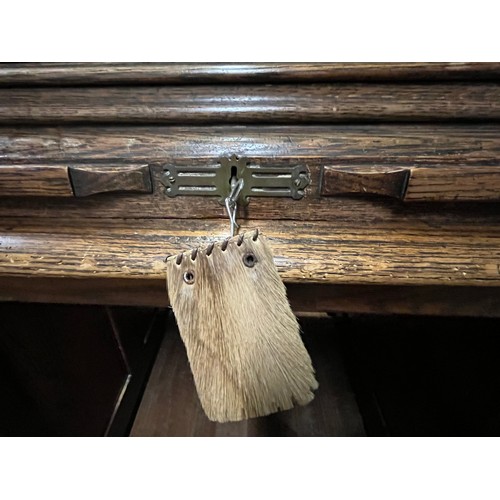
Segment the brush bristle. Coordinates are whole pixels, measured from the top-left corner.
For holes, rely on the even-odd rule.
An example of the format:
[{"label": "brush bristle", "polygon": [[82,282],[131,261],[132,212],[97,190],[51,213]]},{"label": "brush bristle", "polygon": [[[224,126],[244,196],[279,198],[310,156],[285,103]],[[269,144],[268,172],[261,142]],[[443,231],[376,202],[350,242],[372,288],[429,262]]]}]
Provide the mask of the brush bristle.
[{"label": "brush bristle", "polygon": [[209,251],[188,252],[167,260],[167,283],[170,300],[188,356],[201,404],[209,419],[218,422],[234,421],[261,416],[309,403],[314,397],[313,390],[318,387],[310,358],[300,336],[299,326],[286,297],[286,290],[275,267],[271,250],[263,236],[255,232],[245,234],[209,247]]}]

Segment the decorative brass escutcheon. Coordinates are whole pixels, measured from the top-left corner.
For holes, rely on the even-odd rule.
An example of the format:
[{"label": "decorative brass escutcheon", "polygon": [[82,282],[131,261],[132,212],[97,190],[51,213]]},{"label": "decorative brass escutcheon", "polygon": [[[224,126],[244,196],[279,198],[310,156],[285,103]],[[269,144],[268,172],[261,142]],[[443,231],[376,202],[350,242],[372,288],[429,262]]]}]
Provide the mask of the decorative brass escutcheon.
[{"label": "decorative brass escutcheon", "polygon": [[220,158],[217,165],[209,166],[192,166],[164,165],[161,177],[161,182],[165,187],[166,196],[173,197],[186,195],[197,196],[217,196],[219,203],[224,204],[224,200],[231,193],[231,179],[243,179],[243,185],[239,199],[241,204],[247,205],[250,197],[288,197],[298,200],[304,196],[304,189],[310,184],[310,175],[306,165],[284,166],[271,166],[254,164],[247,158],[234,155]]}]

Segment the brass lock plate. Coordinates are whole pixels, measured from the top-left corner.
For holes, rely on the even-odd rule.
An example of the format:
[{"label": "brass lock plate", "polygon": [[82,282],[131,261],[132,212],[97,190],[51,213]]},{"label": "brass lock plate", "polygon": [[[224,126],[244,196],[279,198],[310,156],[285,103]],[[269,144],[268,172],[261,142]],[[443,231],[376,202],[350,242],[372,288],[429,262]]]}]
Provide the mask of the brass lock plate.
[{"label": "brass lock plate", "polygon": [[310,173],[305,165],[285,166],[272,166],[253,164],[247,157],[232,156],[220,158],[217,165],[209,166],[181,166],[168,164],[164,165],[160,180],[165,187],[165,194],[170,197],[183,196],[216,196],[222,205],[231,191],[232,181],[243,179],[243,184],[238,202],[247,206],[250,197],[288,197],[298,200],[304,196],[305,188],[310,184]]}]

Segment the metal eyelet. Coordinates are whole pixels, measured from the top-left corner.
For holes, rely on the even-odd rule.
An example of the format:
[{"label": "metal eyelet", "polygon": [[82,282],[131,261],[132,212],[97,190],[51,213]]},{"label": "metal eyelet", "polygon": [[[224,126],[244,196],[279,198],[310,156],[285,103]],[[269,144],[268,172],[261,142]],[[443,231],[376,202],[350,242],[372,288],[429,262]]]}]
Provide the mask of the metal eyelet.
[{"label": "metal eyelet", "polygon": [[250,252],[247,252],[243,257],[243,262],[245,266],[250,268],[254,267],[257,262],[257,259],[254,253]]},{"label": "metal eyelet", "polygon": [[190,285],[194,283],[195,280],[194,273],[193,271],[186,271],[183,276],[183,278],[185,283]]}]

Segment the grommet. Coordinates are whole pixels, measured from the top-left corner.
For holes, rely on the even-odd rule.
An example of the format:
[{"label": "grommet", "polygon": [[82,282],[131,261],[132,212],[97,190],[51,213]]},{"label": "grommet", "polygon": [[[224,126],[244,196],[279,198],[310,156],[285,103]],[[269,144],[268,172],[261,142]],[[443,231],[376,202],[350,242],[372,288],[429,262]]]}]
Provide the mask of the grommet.
[{"label": "grommet", "polygon": [[250,268],[254,267],[257,261],[257,259],[254,253],[250,252],[247,252],[243,257],[243,262],[245,266]]},{"label": "grommet", "polygon": [[193,284],[195,279],[193,271],[186,271],[183,276],[184,281],[185,283],[190,285]]}]

